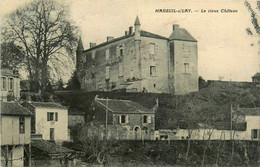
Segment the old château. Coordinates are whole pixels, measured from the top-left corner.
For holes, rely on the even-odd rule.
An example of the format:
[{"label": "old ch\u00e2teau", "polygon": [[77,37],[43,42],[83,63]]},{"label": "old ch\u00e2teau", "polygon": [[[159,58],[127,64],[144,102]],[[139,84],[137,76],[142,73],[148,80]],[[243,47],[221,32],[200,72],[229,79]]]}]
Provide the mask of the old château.
[{"label": "old ch\u00e2teau", "polygon": [[80,39],[77,51],[77,75],[81,84],[81,89],[85,91],[113,91],[136,92],[169,93],[179,95],[185,94],[199,90],[198,89],[198,56],[197,41],[186,29],[178,27],[180,25],[173,25],[173,30],[171,34],[168,38],[142,30],[138,16],[137,15],[134,25],[134,33],[133,31],[133,27],[129,27],[129,31],[126,31],[124,36],[117,38],[107,37],[107,41],[98,45],[95,43],[90,43],[90,49],[84,50],[81,39]]}]

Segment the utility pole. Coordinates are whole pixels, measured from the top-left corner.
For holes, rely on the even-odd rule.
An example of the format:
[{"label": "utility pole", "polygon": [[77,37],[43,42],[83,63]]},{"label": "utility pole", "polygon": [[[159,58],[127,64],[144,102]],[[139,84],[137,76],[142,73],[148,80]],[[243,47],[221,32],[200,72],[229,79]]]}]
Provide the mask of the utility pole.
[{"label": "utility pole", "polygon": [[107,96],[106,103],[106,139],[108,139],[108,129],[107,125],[108,121],[108,98]]},{"label": "utility pole", "polygon": [[230,121],[230,128],[231,126],[230,135],[230,140],[232,140],[232,116],[233,108],[231,103],[231,107],[230,114],[231,116]]}]

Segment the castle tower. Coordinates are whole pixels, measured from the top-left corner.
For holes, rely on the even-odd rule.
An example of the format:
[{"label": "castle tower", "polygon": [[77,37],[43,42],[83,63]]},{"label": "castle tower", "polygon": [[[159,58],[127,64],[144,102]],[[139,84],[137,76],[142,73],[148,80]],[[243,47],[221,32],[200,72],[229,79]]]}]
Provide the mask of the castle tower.
[{"label": "castle tower", "polygon": [[137,78],[142,79],[142,66],[141,68],[142,61],[141,63],[142,59],[140,49],[141,38],[140,35],[141,37],[140,33],[141,35],[140,26],[141,26],[140,21],[138,15],[136,16],[138,17],[136,17],[134,25],[135,33],[134,37],[135,41],[135,54],[136,60],[135,67],[136,65],[135,75]]},{"label": "castle tower", "polygon": [[170,92],[177,95],[188,94],[186,93],[198,91],[198,57],[197,40],[193,37],[191,35],[186,29],[178,27],[180,26],[178,25],[173,25],[173,31],[169,38],[170,53],[169,62],[169,81],[173,87],[173,91],[175,92]]}]

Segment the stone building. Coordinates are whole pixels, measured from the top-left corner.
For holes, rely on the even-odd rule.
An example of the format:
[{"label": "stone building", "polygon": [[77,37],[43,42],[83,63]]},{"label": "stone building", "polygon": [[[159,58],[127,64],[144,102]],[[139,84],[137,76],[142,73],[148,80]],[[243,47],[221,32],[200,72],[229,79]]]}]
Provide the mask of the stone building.
[{"label": "stone building", "polygon": [[126,31],[124,36],[119,37],[119,38],[107,37],[107,41],[98,45],[95,43],[90,43],[90,49],[84,50],[81,40],[79,42],[76,61],[77,61],[77,74],[81,85],[81,89],[85,91],[113,91],[138,92],[169,93],[179,95],[193,92],[198,90],[198,60],[197,41],[186,29],[178,27],[180,25],[173,25],[173,30],[171,34],[168,38],[142,30],[138,15],[134,24],[134,32],[133,27],[129,27],[129,31]]},{"label": "stone building", "polygon": [[141,139],[150,140],[154,138],[153,136],[155,128],[155,111],[157,108],[158,104],[155,105],[153,109],[149,109],[135,102],[128,100],[104,99],[95,97],[92,107],[94,112],[93,115],[94,121],[100,122],[103,126],[103,127],[107,126],[108,139],[112,138],[126,140],[128,139],[141,140]]},{"label": "stone building", "polygon": [[20,98],[20,78],[18,72],[7,69],[1,69],[1,101],[18,101]]}]

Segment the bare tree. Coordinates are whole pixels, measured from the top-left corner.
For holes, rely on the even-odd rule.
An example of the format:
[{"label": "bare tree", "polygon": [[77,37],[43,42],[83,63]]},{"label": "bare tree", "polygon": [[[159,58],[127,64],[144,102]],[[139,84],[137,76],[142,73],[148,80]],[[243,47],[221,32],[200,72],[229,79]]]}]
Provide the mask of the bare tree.
[{"label": "bare tree", "polygon": [[57,67],[57,63],[66,67],[66,62],[73,63],[73,55],[77,42],[77,28],[71,24],[69,19],[68,10],[65,6],[49,0],[36,0],[16,10],[15,12],[6,16],[4,20],[2,35],[4,36],[4,40],[14,42],[18,46],[23,48],[25,52],[25,57],[24,61],[26,65],[30,79],[38,80],[42,90],[43,88],[44,90],[48,82],[49,73],[51,69],[57,72],[59,72],[61,66]]}]

